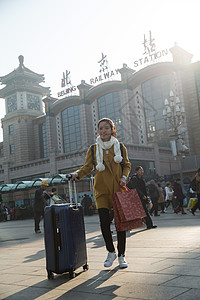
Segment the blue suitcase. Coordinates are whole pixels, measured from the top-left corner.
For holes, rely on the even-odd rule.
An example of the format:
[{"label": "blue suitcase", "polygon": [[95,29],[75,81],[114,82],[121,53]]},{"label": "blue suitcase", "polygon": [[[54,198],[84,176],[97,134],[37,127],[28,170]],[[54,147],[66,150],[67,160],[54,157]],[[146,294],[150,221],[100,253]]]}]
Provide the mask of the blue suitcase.
[{"label": "blue suitcase", "polygon": [[76,199],[76,204],[57,204],[45,207],[44,220],[45,246],[46,254],[46,267],[49,280],[54,278],[54,273],[61,274],[65,272],[69,272],[70,278],[76,277],[74,271],[78,268],[83,266],[84,271],[88,269],[87,261],[86,244],[84,221],[83,210],[82,206],[78,204]]}]

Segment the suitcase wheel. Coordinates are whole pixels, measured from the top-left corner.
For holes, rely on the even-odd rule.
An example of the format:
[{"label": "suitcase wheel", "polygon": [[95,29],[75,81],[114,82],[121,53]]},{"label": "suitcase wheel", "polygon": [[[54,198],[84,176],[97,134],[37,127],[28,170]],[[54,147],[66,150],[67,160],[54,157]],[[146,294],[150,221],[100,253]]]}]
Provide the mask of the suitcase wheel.
[{"label": "suitcase wheel", "polygon": [[54,275],[52,271],[47,271],[48,275],[48,278],[49,280],[54,279]]},{"label": "suitcase wheel", "polygon": [[75,278],[75,273],[72,268],[69,272],[69,275],[70,279]]},{"label": "suitcase wheel", "polygon": [[83,267],[84,272],[85,271],[89,269],[88,263],[87,265],[86,263]]}]

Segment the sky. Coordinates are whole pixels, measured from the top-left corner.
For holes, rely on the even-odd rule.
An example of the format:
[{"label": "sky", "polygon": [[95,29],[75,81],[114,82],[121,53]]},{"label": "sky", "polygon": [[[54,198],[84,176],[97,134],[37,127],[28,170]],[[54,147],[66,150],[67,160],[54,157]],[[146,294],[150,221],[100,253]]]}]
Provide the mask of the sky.
[{"label": "sky", "polygon": [[[143,57],[144,49],[143,41],[144,37],[149,38],[150,30],[157,50],[164,50],[173,47],[174,42],[193,55],[193,62],[200,60],[200,43],[198,39],[199,33],[199,0],[170,0],[166,1],[156,0],[0,0],[0,38],[1,42],[0,53],[0,77],[12,72],[19,65],[18,56],[23,54],[25,66],[35,72],[45,76],[45,82],[40,85],[50,87],[52,96],[57,98],[57,93],[62,90],[61,85],[61,79],[65,70],[70,71],[71,81],[74,86],[80,85],[82,79],[89,83],[91,78],[99,75],[99,62],[103,52],[107,57],[108,63],[111,70],[122,68],[124,63],[137,71],[146,65],[135,67],[134,62]],[[5,116],[5,105],[4,100],[0,98],[0,119]],[[162,61],[172,61],[170,54],[162,58]],[[3,138],[0,129],[0,142]]]}]

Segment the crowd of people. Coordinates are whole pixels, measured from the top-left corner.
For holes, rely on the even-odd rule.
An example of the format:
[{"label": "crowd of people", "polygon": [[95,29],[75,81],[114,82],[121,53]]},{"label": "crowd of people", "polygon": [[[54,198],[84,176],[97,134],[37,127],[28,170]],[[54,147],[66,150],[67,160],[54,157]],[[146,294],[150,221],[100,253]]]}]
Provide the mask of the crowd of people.
[{"label": "crowd of people", "polygon": [[163,213],[166,213],[170,205],[176,214],[180,213],[184,215],[186,213],[184,209],[187,206],[190,199],[194,199],[195,204],[191,207],[190,211],[194,216],[196,211],[198,207],[200,210],[200,169],[198,169],[194,179],[194,185],[190,184],[188,192],[185,192],[182,187],[180,178],[177,178],[173,183],[167,182],[166,184],[156,183],[153,179],[147,184],[147,188],[149,193],[150,201],[150,215],[154,214],[154,216],[159,216],[158,209]]},{"label": "crowd of people", "polygon": [[[195,177],[199,178],[199,185],[197,184],[198,189],[194,191],[190,185],[188,192],[184,192],[181,186],[181,183],[179,178],[172,183],[171,182],[163,183],[157,182],[153,179],[148,182],[140,188],[144,190],[144,194],[146,198],[141,197],[141,192],[139,188],[139,194],[147,215],[147,226],[148,228],[149,216],[160,216],[160,213],[166,213],[168,208],[171,207],[176,214],[181,213],[186,214],[184,207],[186,207],[190,198],[195,199],[195,203],[189,211],[195,216],[195,211],[199,208],[200,210],[200,187],[199,189],[200,181],[200,168]],[[17,203],[14,207],[9,208],[8,206],[2,204],[2,200],[0,203],[0,222],[4,221],[15,220],[21,220],[31,218],[35,215],[37,219],[37,209],[35,209],[36,203],[33,208],[30,206],[27,207],[24,205],[19,206]],[[95,205],[89,195],[84,194],[81,204],[82,204],[85,216],[93,216],[95,209]],[[47,206],[47,201],[52,194],[53,192],[54,196],[50,199],[54,199],[52,203],[60,203],[55,201],[54,197],[58,197],[60,201],[60,197],[56,192],[56,188],[53,188],[50,196],[49,197],[47,192],[44,200],[44,204],[41,211],[40,218],[43,216],[43,211],[46,204]],[[139,179],[143,176],[144,171],[141,166],[136,168],[134,176]],[[136,188],[135,184],[132,186],[131,180],[126,184],[130,188]],[[45,192],[47,185],[45,185],[45,189],[41,188]],[[62,199],[62,204],[66,201]],[[142,173],[141,177],[137,177],[141,175]],[[42,183],[41,187],[44,185]],[[185,203],[182,202],[185,200]],[[113,211],[110,213],[113,214]],[[144,179],[140,179],[140,181]]]},{"label": "crowd of people", "polygon": [[24,205],[19,206],[18,204],[14,205],[16,206],[14,207],[9,208],[8,206],[4,205],[0,202],[0,222],[10,221],[11,220],[19,220],[28,219],[33,217],[33,208],[30,206],[27,207]]},{"label": "crowd of people", "polygon": [[90,146],[87,152],[85,162],[83,166],[75,172],[70,174],[71,178],[80,180],[89,174],[95,168],[94,187],[94,192],[96,204],[98,211],[100,223],[100,227],[107,251],[107,256],[104,262],[104,267],[111,267],[118,255],[119,268],[127,268],[128,264],[125,258],[126,242],[126,231],[117,231],[117,255],[113,241],[111,227],[110,228],[112,221],[110,212],[112,209],[112,198],[114,193],[120,191],[126,184],[129,189],[136,189],[146,214],[144,219],[147,229],[152,229],[158,227],[152,223],[151,215],[159,216],[159,208],[161,209],[161,213],[165,213],[170,204],[171,204],[176,214],[180,213],[185,214],[183,203],[186,196],[180,183],[180,179],[176,179],[173,185],[167,182],[166,186],[162,186],[161,183],[157,183],[152,179],[147,185],[143,178],[144,169],[140,166],[136,167],[134,174],[128,182],[128,178],[131,168],[126,147],[118,141],[116,127],[112,120],[104,118],[98,121],[98,136],[96,140],[96,144]]},{"label": "crowd of people", "polygon": [[[173,184],[168,182],[164,185],[158,182],[153,179],[146,183],[143,177],[144,171],[142,166],[137,166],[132,177],[129,180],[129,174],[131,170],[131,164],[129,160],[126,147],[118,141],[116,127],[112,120],[104,118],[98,121],[98,136],[96,140],[96,144],[90,146],[87,152],[84,165],[75,172],[69,174],[72,180],[76,178],[79,180],[90,174],[94,167],[95,170],[94,189],[95,205],[98,211],[100,226],[106,249],[108,251],[106,259],[104,262],[104,267],[111,267],[118,255],[118,260],[120,268],[127,268],[128,264],[125,258],[126,242],[126,231],[117,231],[117,254],[113,241],[111,227],[112,219],[111,215],[112,209],[112,202],[113,194],[122,190],[125,185],[130,189],[136,189],[140,199],[146,215],[143,220],[146,225],[147,229],[153,229],[157,227],[153,222],[151,216],[159,217],[161,213],[166,213],[171,204],[174,213],[186,214],[184,207],[184,200],[186,196],[178,177]],[[35,232],[40,234],[40,221],[44,214],[44,208],[49,198],[53,196],[57,199],[56,190],[52,191],[52,195],[47,190],[48,184],[45,180],[41,182],[41,187],[36,190],[33,210],[34,212]],[[200,169],[198,169],[191,192],[197,196],[198,201],[191,210],[192,214],[195,215],[196,208],[200,208]],[[92,201],[85,193],[82,203],[85,215],[90,215],[92,213]],[[15,218],[17,210],[22,208],[15,207]],[[4,209],[7,215],[6,207]]]},{"label": "crowd of people", "polygon": [[[199,198],[200,188],[194,191],[190,185],[189,190],[190,191],[186,192],[184,191],[181,184],[180,178],[176,178],[174,182],[157,182],[153,179],[148,182],[144,183],[143,176],[144,171],[142,166],[136,167],[134,175],[131,178],[127,185],[130,189],[136,188],[144,207],[147,217],[152,216],[160,216],[160,213],[166,213],[169,207],[171,207],[173,212],[177,214],[179,213],[186,214],[184,207],[186,207],[189,201],[189,199],[194,198],[195,200],[195,206],[189,211],[194,215],[197,208],[200,208],[200,203]],[[200,184],[200,168],[196,174],[195,178],[199,178],[199,186]]]}]

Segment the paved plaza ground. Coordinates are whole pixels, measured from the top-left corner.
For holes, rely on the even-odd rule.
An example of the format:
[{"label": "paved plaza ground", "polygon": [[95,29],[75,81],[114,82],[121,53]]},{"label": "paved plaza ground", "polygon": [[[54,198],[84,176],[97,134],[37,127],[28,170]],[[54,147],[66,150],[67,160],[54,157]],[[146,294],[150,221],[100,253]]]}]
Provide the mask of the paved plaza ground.
[{"label": "paved plaza ground", "polygon": [[[133,299],[154,299],[165,300],[169,299],[184,300],[200,300],[200,211],[194,216],[189,212],[185,215],[176,215],[171,210],[159,217],[153,217],[154,224],[158,225],[158,229],[146,230],[145,227],[133,230],[128,234],[126,258],[130,266],[126,269],[118,269],[117,259],[111,268],[105,269],[103,263],[107,255],[99,227],[98,215],[85,218],[89,270],[84,272],[82,268],[77,269],[75,278],[69,279],[68,273],[61,275],[56,275],[54,280],[47,280],[43,228],[41,234],[34,234],[33,220],[0,222],[0,264],[1,268],[0,285],[0,299],[28,299],[64,299],[81,300],[86,299],[90,300]],[[112,224],[114,238],[116,242],[116,230]]]}]

